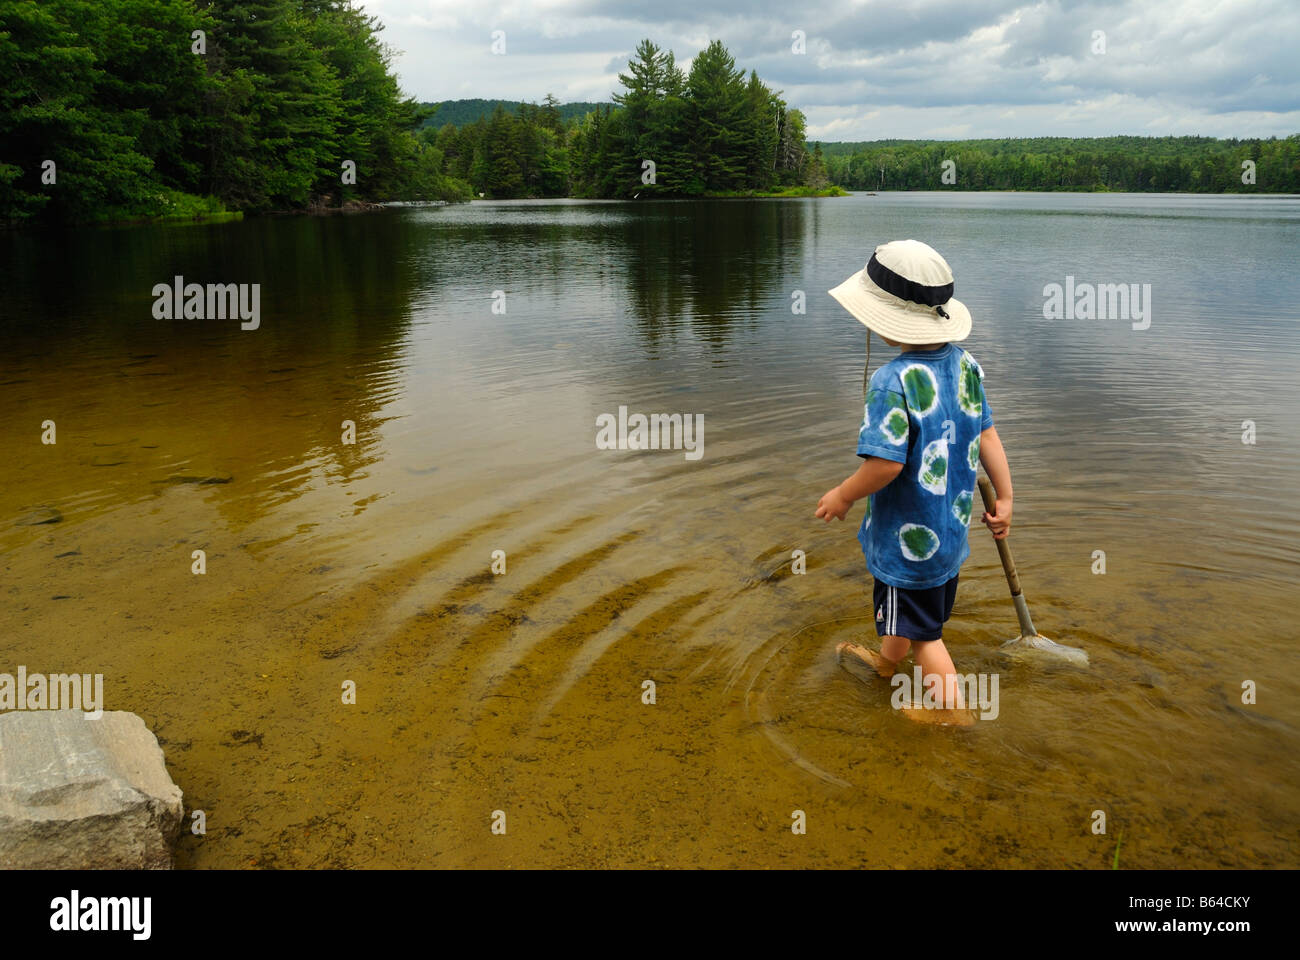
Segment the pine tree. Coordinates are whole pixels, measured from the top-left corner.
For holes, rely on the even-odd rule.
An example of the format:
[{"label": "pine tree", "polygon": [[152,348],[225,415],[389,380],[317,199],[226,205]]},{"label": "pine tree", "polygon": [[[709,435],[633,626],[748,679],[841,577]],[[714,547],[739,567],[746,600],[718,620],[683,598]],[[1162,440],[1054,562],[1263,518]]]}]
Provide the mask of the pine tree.
[{"label": "pine tree", "polygon": [[303,17],[290,0],[212,0],[211,9],[218,28],[208,41],[210,64],[228,77],[223,96],[215,99],[213,122],[227,131],[214,145],[210,169],[212,192],[245,209],[306,205],[314,186],[329,175],[337,176],[338,138],[336,129],[341,111],[339,79],[307,40]]},{"label": "pine tree", "polygon": [[739,189],[745,185],[746,149],[749,145],[744,114],[746,100],[743,73],[735,68],[734,59],[720,42],[715,40],[694,59],[687,79],[689,128],[694,151],[695,175],[707,190],[725,191]]}]

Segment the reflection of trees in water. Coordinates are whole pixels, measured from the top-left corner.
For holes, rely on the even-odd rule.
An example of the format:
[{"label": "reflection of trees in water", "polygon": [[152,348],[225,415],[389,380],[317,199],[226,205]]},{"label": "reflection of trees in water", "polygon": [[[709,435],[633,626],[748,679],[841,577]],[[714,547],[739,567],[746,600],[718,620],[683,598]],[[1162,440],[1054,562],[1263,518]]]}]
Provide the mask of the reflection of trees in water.
[{"label": "reflection of trees in water", "polygon": [[[634,204],[580,204],[510,208],[482,218],[465,210],[433,220],[412,211],[330,219],[257,219],[239,223],[21,232],[0,235],[0,257],[11,268],[0,303],[0,403],[9,415],[0,420],[0,443],[17,453],[10,468],[22,502],[0,504],[0,511],[32,503],[68,504],[93,492],[101,506],[147,498],[164,489],[169,476],[232,478],[200,489],[231,521],[250,522],[301,496],[314,484],[361,479],[384,454],[380,440],[384,409],[406,387],[413,298],[453,311],[497,286],[572,313],[573,277],[582,276],[604,304],[614,300],[616,325],[626,317],[647,350],[684,332],[721,352],[739,322],[754,328],[762,311],[789,298],[802,256],[808,201],[638,202]],[[260,328],[242,332],[238,320],[157,320],[152,316],[153,286],[179,275],[191,283],[261,283]],[[555,326],[542,322],[509,328],[516,347],[550,343]],[[33,447],[33,431],[47,418],[58,422],[59,445],[42,451]],[[357,444],[341,444],[341,421],[356,421]]]},{"label": "reflection of trees in water", "polygon": [[[448,254],[451,286],[439,291],[439,301],[450,310],[465,297],[484,298],[492,287],[507,290],[512,316],[520,296],[531,310],[548,299],[564,312],[607,322],[610,298],[614,301],[615,317],[631,317],[645,343],[652,346],[687,324],[695,337],[718,348],[725,345],[736,322],[750,323],[776,300],[788,311],[789,296],[799,285],[808,218],[816,222],[818,203],[835,201],[765,200],[498,203],[472,208],[477,217],[454,210],[430,233]],[[554,328],[540,320],[531,326],[511,328],[514,341],[550,345]],[[593,298],[590,306],[574,303],[574,298]],[[421,276],[422,290],[434,285]]]},{"label": "reflection of trees in water", "polygon": [[784,291],[782,281],[798,273],[790,268],[800,263],[808,201],[759,201],[663,202],[647,203],[622,224],[629,306],[644,337],[653,344],[685,320],[698,338],[718,349],[725,345],[735,324],[754,325],[761,310],[770,309],[773,298],[788,297],[797,284]]},{"label": "reflection of trees in water", "polygon": [[[32,426],[49,417],[59,423],[58,470],[34,465],[16,480],[48,501],[77,496],[90,486],[118,503],[162,490],[169,475],[234,474],[234,481],[202,488],[219,508],[246,523],[306,491],[314,471],[347,482],[380,458],[381,409],[401,392],[401,348],[409,326],[418,225],[406,215],[381,214],[337,219],[265,219],[216,225],[16,233],[0,238],[0,257],[12,268],[0,306],[0,401],[11,414],[0,421],[0,441],[7,450],[31,442]],[[152,315],[152,286],[180,274],[190,283],[261,283],[261,328],[242,332],[237,320],[156,320]],[[357,444],[342,445],[340,423],[347,418],[356,422]]]}]

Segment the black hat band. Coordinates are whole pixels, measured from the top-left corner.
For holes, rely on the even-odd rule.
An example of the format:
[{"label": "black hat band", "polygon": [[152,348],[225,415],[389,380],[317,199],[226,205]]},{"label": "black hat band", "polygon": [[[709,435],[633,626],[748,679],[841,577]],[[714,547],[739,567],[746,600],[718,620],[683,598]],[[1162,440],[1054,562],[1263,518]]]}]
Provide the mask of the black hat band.
[{"label": "black hat band", "polygon": [[950,282],[946,284],[934,286],[917,283],[906,278],[880,263],[874,252],[866,266],[866,274],[877,286],[900,299],[930,307],[936,307],[939,314],[948,319],[948,315],[940,305],[951,299],[954,291],[954,283]]}]

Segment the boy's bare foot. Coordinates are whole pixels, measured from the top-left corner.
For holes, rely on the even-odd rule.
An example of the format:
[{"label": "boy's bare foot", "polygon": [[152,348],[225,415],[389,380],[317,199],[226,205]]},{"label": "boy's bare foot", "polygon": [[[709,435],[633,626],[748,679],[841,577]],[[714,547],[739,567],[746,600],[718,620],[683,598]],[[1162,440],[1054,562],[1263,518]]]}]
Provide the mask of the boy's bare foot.
[{"label": "boy's bare foot", "polygon": [[888,660],[875,651],[845,640],[836,647],[837,655],[842,657],[847,653],[856,657],[871,666],[882,677],[887,678],[893,676],[896,670],[897,664]]},{"label": "boy's bare foot", "polygon": [[934,725],[945,725],[968,726],[973,725],[976,721],[975,712],[967,708],[959,709],[946,708],[942,709],[926,708],[917,704],[900,708],[903,715],[915,722]]}]

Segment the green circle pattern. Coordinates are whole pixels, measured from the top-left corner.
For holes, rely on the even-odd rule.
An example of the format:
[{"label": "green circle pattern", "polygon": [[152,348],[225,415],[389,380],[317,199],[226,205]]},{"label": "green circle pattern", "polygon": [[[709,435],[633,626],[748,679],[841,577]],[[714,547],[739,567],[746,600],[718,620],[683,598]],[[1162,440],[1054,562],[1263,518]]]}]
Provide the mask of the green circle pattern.
[{"label": "green circle pattern", "polygon": [[918,418],[922,418],[933,412],[938,405],[939,394],[937,382],[933,373],[927,366],[916,364],[906,367],[901,376],[904,392],[909,408]]},{"label": "green circle pattern", "polygon": [[941,545],[939,536],[928,527],[918,524],[905,523],[899,529],[898,537],[902,554],[905,559],[916,562],[924,561],[935,554]]}]

